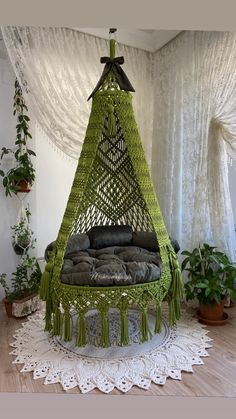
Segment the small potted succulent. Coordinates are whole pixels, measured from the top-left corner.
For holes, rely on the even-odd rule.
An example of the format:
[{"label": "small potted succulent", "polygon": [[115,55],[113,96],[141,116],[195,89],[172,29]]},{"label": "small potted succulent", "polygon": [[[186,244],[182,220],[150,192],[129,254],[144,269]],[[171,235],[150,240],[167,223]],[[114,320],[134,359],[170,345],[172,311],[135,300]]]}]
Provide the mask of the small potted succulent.
[{"label": "small potted succulent", "polygon": [[3,300],[8,317],[23,317],[37,310],[39,306],[39,296],[38,294],[41,276],[41,271],[39,267],[38,263],[35,257],[32,257],[27,254],[22,256],[21,263],[17,266],[16,271],[12,274],[11,287],[8,286],[7,281],[7,275],[4,273],[0,275],[0,283],[3,288],[5,293],[5,297]]},{"label": "small potted succulent", "polygon": [[186,301],[197,299],[199,303],[199,309],[197,314],[201,322],[211,325],[217,325],[224,324],[228,318],[227,314],[223,312],[224,308],[224,302],[227,295],[232,300],[234,300],[236,296],[236,264],[231,262],[226,254],[217,250],[217,248],[205,243],[197,248],[196,248],[191,252],[183,250],[182,255],[186,256],[182,262],[182,270],[187,271],[189,280],[185,285]]},{"label": "small potted succulent", "polygon": [[1,161],[8,155],[13,156],[15,162],[13,167],[6,171],[2,169],[0,171],[0,176],[3,178],[2,181],[6,196],[11,196],[20,192],[26,193],[30,191],[32,185],[35,179],[35,170],[30,156],[35,156],[35,152],[27,147],[27,140],[32,137],[29,131],[29,124],[30,118],[25,113],[28,109],[25,103],[20,85],[16,78],[15,84],[14,109],[13,115],[17,115],[17,121],[16,130],[17,132],[15,144],[15,148],[13,150],[2,146],[0,159]]}]

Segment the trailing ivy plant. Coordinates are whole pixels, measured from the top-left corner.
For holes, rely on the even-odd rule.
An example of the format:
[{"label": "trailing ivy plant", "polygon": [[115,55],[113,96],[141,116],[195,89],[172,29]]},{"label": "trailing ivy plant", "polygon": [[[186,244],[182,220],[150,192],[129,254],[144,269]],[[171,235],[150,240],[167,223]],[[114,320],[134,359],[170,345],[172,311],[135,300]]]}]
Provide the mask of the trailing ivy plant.
[{"label": "trailing ivy plant", "polygon": [[2,180],[6,196],[11,196],[19,191],[19,182],[24,180],[32,185],[35,179],[35,170],[30,157],[35,155],[34,151],[28,148],[27,143],[28,139],[31,139],[32,137],[29,131],[29,123],[30,119],[27,114],[28,110],[22,92],[22,90],[17,79],[15,80],[15,91],[13,107],[14,108],[13,115],[17,115],[16,136],[15,147],[13,150],[2,146],[0,158],[1,161],[9,154],[13,155],[15,162],[14,167],[5,172],[4,170],[0,169],[0,175],[3,179]]}]

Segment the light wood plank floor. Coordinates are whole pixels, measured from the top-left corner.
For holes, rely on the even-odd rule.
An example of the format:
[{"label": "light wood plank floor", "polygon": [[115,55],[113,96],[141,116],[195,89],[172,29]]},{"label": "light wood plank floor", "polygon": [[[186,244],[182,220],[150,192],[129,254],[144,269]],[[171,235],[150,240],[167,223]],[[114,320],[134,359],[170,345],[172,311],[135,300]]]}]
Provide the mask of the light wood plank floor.
[{"label": "light wood plank floor", "polygon": [[[210,357],[203,358],[204,365],[194,366],[194,373],[182,373],[182,381],[168,379],[164,387],[152,384],[149,390],[144,390],[134,387],[126,394],[131,395],[190,396],[215,396],[236,397],[236,306],[225,310],[229,316],[229,322],[224,326],[212,327],[208,326],[209,335],[213,340],[213,347],[208,350]],[[21,365],[12,364],[13,356],[9,354],[10,350],[9,343],[13,341],[12,336],[15,330],[21,327],[22,320],[12,319],[8,319],[3,308],[0,304],[0,392],[7,392],[44,393],[65,393],[60,384],[43,385],[43,379],[33,380],[32,373],[20,373]],[[115,389],[110,395],[126,395]],[[66,393],[80,393],[79,389],[75,388]],[[98,390],[94,390],[88,394],[103,394]]]}]

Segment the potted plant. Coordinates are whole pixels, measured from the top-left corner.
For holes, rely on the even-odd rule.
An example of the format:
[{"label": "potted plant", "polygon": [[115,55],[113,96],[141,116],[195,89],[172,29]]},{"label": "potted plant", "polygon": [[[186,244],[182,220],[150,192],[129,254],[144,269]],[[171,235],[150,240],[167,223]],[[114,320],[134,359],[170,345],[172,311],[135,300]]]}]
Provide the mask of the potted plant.
[{"label": "potted plant", "polygon": [[34,248],[34,245],[35,239],[31,238],[33,237],[33,233],[29,226],[30,218],[31,213],[30,212],[28,208],[27,209],[26,207],[25,212],[23,217],[22,215],[18,223],[10,227],[13,231],[12,238],[12,242],[13,248],[16,254],[21,255],[22,255],[30,248],[28,247]]},{"label": "potted plant", "polygon": [[39,267],[38,263],[35,257],[32,257],[27,254],[22,257],[21,262],[17,267],[15,272],[12,275],[11,287],[8,286],[7,281],[7,276],[5,273],[0,275],[0,283],[3,288],[5,293],[5,297],[3,301],[5,305],[6,312],[9,317],[23,317],[37,310],[39,303],[39,298],[38,294],[41,276],[41,271]]},{"label": "potted plant", "polygon": [[35,171],[31,159],[31,155],[35,156],[35,152],[27,147],[27,140],[32,137],[29,131],[29,123],[30,119],[26,113],[28,110],[24,100],[21,88],[17,79],[16,79],[15,83],[14,110],[13,115],[17,114],[17,123],[16,128],[17,132],[15,144],[15,149],[10,149],[3,146],[1,150],[2,152],[0,158],[1,162],[7,155],[12,155],[15,161],[14,166],[7,171],[0,169],[0,175],[4,179],[2,180],[6,196],[10,196],[19,192],[29,192],[32,185],[35,179]]},{"label": "potted plant", "polygon": [[182,255],[186,256],[182,262],[182,270],[188,272],[189,281],[185,283],[185,292],[187,301],[197,298],[199,305],[198,316],[201,321],[207,324],[213,324],[217,325],[224,324],[228,318],[227,314],[223,312],[225,296],[229,296],[231,300],[234,300],[236,295],[235,287],[236,273],[236,264],[231,262],[226,254],[217,250],[218,249],[205,243],[197,248],[196,248],[191,252],[183,250]]}]

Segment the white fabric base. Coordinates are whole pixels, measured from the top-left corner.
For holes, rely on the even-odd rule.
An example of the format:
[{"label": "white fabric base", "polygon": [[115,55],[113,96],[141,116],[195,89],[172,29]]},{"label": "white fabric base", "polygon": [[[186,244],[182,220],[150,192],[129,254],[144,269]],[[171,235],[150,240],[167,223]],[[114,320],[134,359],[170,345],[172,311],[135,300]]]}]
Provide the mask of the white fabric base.
[{"label": "white fabric base", "polygon": [[[181,319],[173,329],[168,328],[167,317],[167,310],[165,310],[162,331],[159,335],[154,335],[149,342],[139,343],[138,319],[140,314],[133,309],[129,314],[129,332],[131,339],[131,344],[126,347],[118,347],[116,339],[118,332],[118,317],[115,311],[111,313],[110,322],[110,334],[112,347],[108,348],[99,348],[92,344],[80,349],[75,346],[75,338],[70,342],[65,343],[60,338],[51,336],[48,332],[44,332],[44,316],[42,312],[32,315],[14,335],[15,341],[10,345],[15,349],[9,353],[17,356],[13,363],[25,364],[20,372],[33,372],[33,379],[44,378],[44,384],[60,383],[65,391],[78,386],[82,394],[97,388],[104,393],[109,393],[115,388],[125,393],[135,385],[147,390],[153,382],[160,385],[164,385],[168,376],[173,379],[181,380],[181,371],[193,372],[192,366],[204,364],[201,358],[209,355],[206,349],[212,346],[208,343],[211,339],[207,337],[208,330],[183,310]],[[97,323],[97,315],[92,311],[86,320],[90,338],[94,343],[99,335],[99,327]],[[154,313],[149,312],[149,326],[152,331],[154,327]]]}]

